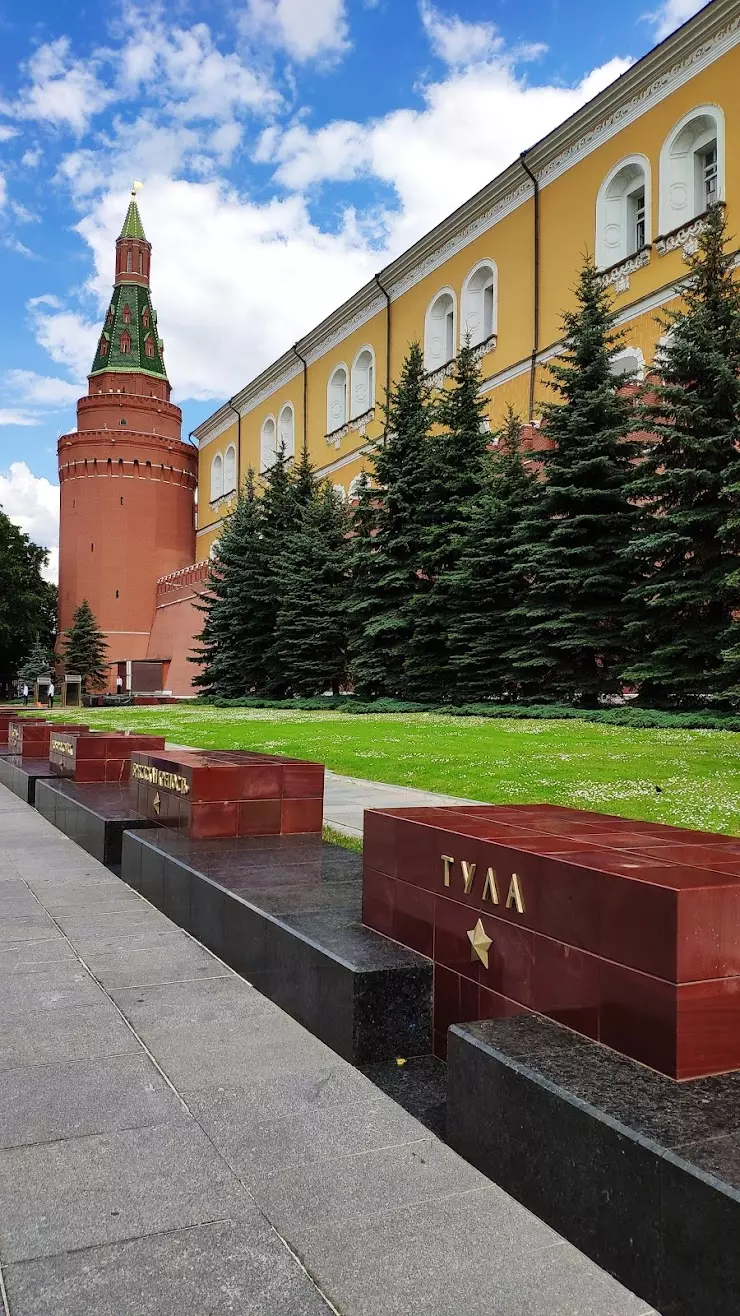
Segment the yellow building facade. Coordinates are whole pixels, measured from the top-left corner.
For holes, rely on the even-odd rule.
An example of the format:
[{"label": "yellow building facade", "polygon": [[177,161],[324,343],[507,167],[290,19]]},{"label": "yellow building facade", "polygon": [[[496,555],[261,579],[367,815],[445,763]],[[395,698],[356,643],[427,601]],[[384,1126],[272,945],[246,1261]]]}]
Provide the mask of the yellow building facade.
[{"label": "yellow building facade", "polygon": [[441,384],[466,333],[479,351],[491,429],[500,426],[508,404],[534,425],[547,390],[545,362],[558,351],[563,311],[572,303],[572,290],[585,253],[592,253],[612,294],[626,346],[614,369],[645,371],[662,333],[659,317],[676,299],[708,205],[725,202],[730,234],[740,233],[740,7],[737,0],[715,0],[409,249],[198,427],[199,465],[198,560],[205,561],[247,469],[265,470],[281,442],[293,453],[306,441],[316,470],[349,496],[366,461],[367,441],[382,434],[381,407],[388,380],[395,381],[411,341],[422,342],[430,377]]}]

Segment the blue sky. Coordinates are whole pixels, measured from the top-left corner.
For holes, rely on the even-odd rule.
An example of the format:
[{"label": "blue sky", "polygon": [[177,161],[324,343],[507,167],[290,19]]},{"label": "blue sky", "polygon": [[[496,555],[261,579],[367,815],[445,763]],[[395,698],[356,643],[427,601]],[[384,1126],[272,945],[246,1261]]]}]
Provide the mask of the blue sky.
[{"label": "blue sky", "polygon": [[378,269],[702,6],[695,0],[623,0],[618,7],[581,0],[253,0],[109,6],[68,0],[0,0],[0,482],[0,505],[42,544],[56,545],[56,438],[74,425],[74,402],[84,385],[112,277],[114,243],[134,177],[145,184],[139,198],[145,229],[154,246],[152,284],[174,397],[183,407],[186,433]]}]

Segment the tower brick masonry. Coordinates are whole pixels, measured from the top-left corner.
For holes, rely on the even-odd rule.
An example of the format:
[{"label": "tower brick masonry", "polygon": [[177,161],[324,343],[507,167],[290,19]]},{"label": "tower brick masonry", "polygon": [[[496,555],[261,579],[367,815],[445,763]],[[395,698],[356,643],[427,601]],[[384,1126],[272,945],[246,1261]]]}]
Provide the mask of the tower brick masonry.
[{"label": "tower brick masonry", "polygon": [[60,499],[59,633],[70,626],[75,609],[86,597],[107,640],[110,663],[146,658],[155,614],[158,579],[192,563],[195,555],[194,503],[197,478],[197,449],[181,440],[181,410],[170,402],[170,388],[149,289],[151,245],[146,239],[134,194],[116,246],[115,283],[89,379],[88,395],[77,401],[77,431],[61,436],[58,445]]}]

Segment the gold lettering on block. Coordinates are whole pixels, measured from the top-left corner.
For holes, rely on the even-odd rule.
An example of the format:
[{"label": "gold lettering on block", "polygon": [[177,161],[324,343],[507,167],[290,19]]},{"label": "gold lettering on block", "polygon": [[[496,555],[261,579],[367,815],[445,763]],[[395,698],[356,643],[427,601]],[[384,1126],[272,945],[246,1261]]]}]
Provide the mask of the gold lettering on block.
[{"label": "gold lettering on block", "polygon": [[469,864],[465,861],[462,861],[461,865],[464,884],[464,890],[465,894],[469,893],[472,887],[477,867],[476,863]]},{"label": "gold lettering on block", "polygon": [[448,888],[450,885],[451,869],[455,862],[454,857],[446,855],[441,856],[444,868],[444,885]]},{"label": "gold lettering on block", "polygon": [[160,770],[153,766],[132,762],[131,769],[131,779],[147,782],[161,788],[183,795],[189,794],[190,788],[187,778],[176,773]]},{"label": "gold lettering on block", "polygon": [[497,888],[495,871],[492,867],[488,867],[482,895],[484,901],[488,899],[495,905],[499,905],[499,897]]},{"label": "gold lettering on block", "polygon": [[50,750],[71,758],[74,758],[74,747],[71,742],[57,738],[50,739]]},{"label": "gold lettering on block", "polygon": [[525,911],[524,901],[520,885],[520,881],[519,877],[516,873],[512,873],[511,879],[506,901],[506,909],[515,907],[519,914],[523,914]]}]

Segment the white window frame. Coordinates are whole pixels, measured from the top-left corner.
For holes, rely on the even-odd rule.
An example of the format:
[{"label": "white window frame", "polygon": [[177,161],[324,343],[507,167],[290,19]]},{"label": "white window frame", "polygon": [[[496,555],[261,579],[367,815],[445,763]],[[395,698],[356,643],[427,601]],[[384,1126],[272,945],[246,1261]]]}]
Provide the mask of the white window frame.
[{"label": "white window frame", "polygon": [[[460,334],[460,346],[464,343],[469,331],[471,347],[478,346],[497,333],[498,291],[498,269],[495,261],[489,257],[479,261],[468,273],[463,284],[461,297]],[[492,277],[492,293],[491,324],[489,329],[485,323],[485,307],[475,306],[473,298],[479,299],[485,288],[471,292],[471,285],[479,273],[486,269],[490,270]],[[478,324],[471,328],[470,322],[475,316],[479,317]]]},{"label": "white window frame", "polygon": [[[276,440],[277,446],[284,445],[286,458],[293,458],[295,454],[295,410],[291,402],[287,402],[281,407],[278,418]],[[285,417],[289,417],[289,436],[287,439]]]},{"label": "white window frame", "polygon": [[[227,448],[224,455],[223,466],[223,489],[224,495],[236,491],[236,447],[232,442]],[[231,470],[229,469],[230,465],[231,458]]]},{"label": "white window frame", "polygon": [[[355,419],[371,410],[375,404],[375,380],[376,364],[374,350],[370,344],[365,344],[356,354],[352,365],[351,378],[351,394],[350,419]],[[360,359],[366,352],[370,358],[370,365],[366,370],[359,365]],[[363,387],[363,373],[366,377],[364,382],[365,398],[363,402],[358,395]]]},{"label": "white window frame", "polygon": [[[350,373],[345,362],[340,362],[335,365],[330,374],[327,385],[327,428],[326,433],[330,434],[341,428],[347,423],[349,416],[349,401]],[[342,418],[338,419],[333,415],[334,403],[336,399],[332,391],[335,380],[342,371],[344,376],[344,398],[342,410]]]},{"label": "white window frame", "polygon": [[224,466],[222,453],[218,452],[213,456],[211,464],[210,491],[210,501],[214,502],[223,496],[224,490]]},{"label": "white window frame", "polygon": [[348,499],[358,498],[363,476],[362,473],[355,476],[350,482],[347,493]]},{"label": "white window frame", "polygon": [[717,201],[725,200],[725,116],[720,106],[715,104],[697,105],[673,126],[663,145],[660,158],[660,233],[665,235],[689,223],[705,211],[706,205],[700,193],[700,161],[703,151],[715,141],[717,152]]},{"label": "white window frame", "polygon": [[[260,471],[263,472],[269,469],[275,464],[277,453],[277,428],[274,415],[269,414],[263,418],[260,433]],[[268,428],[271,424],[272,432],[270,437]]]},{"label": "white window frame", "polygon": [[[430,373],[448,364],[455,357],[455,346],[457,342],[457,298],[453,287],[446,286],[437,290],[428,305],[425,317],[424,340],[424,359],[426,371]],[[432,345],[436,338],[432,338],[432,322],[434,309],[443,297],[450,297],[452,302],[452,323],[451,336],[447,328],[447,318],[449,311],[445,313],[445,332],[444,346],[436,351],[432,351]],[[448,356],[447,351],[450,344],[450,335],[452,350]]]},{"label": "white window frame", "polygon": [[[644,188],[645,210],[645,232],[644,245],[649,245],[652,240],[651,216],[652,212],[652,186],[651,167],[648,158],[640,153],[621,158],[605,177],[599,190],[596,206],[596,268],[607,269],[628,259],[638,251],[634,236],[635,217],[631,203],[636,193]],[[610,196],[610,190],[624,172],[626,176],[623,189]]]},{"label": "white window frame", "polygon": [[[619,378],[623,378],[627,381],[632,382],[643,381],[645,374],[644,355],[640,348],[628,347],[613,356],[610,364],[612,376]],[[627,371],[615,370],[615,366],[623,362],[631,367]]]}]

